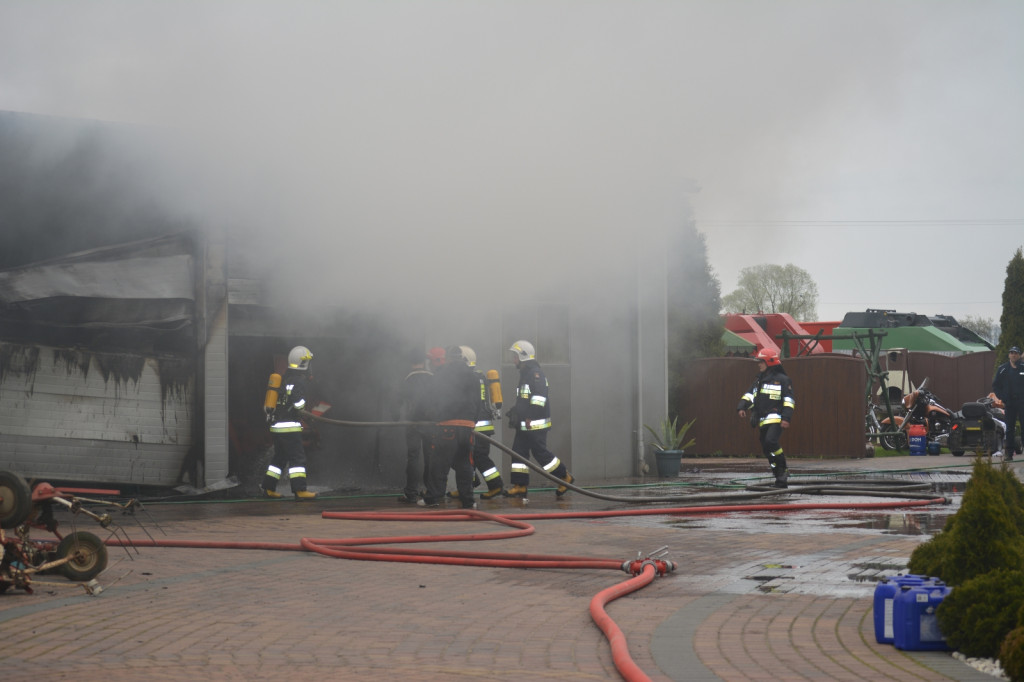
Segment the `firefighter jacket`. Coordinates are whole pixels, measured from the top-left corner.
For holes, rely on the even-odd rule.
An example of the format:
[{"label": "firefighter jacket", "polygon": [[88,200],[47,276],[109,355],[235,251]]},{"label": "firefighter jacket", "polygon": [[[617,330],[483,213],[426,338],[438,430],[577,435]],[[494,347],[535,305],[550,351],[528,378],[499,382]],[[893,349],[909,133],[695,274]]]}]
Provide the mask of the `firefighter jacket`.
[{"label": "firefighter jacket", "polygon": [[425,369],[414,369],[406,376],[400,392],[401,407],[399,416],[401,421],[428,421],[428,410],[430,385],[433,374]]},{"label": "firefighter jacket", "polygon": [[516,397],[516,401],[511,413],[510,422],[517,430],[526,431],[536,431],[550,428],[551,424],[550,414],[550,407],[548,403],[549,387],[547,379],[536,360],[528,360],[520,363],[519,370],[520,374]]},{"label": "firefighter jacket", "polygon": [[493,433],[495,430],[495,413],[489,401],[486,378],[483,372],[474,370],[473,373],[479,383],[479,396],[478,409],[477,413],[475,431],[485,433]]},{"label": "firefighter jacket", "polygon": [[472,369],[462,362],[452,362],[441,366],[433,376],[429,388],[431,399],[428,411],[430,419],[441,424],[474,427],[477,420],[479,396],[479,382]]},{"label": "firefighter jacket", "polygon": [[299,414],[307,405],[306,396],[308,379],[305,372],[289,368],[282,379],[277,406],[274,411],[270,426],[270,433],[300,433],[303,428],[302,423],[299,419]]},{"label": "firefighter jacket", "polygon": [[770,366],[762,373],[758,374],[749,390],[741,397],[736,411],[751,410],[758,416],[758,425],[762,427],[778,424],[783,421],[791,422],[795,406],[795,400],[791,380],[781,366]]},{"label": "firefighter jacket", "polygon": [[1005,405],[1024,406],[1024,362],[1018,361],[1016,368],[1008,362],[999,366],[992,384],[993,392]]}]

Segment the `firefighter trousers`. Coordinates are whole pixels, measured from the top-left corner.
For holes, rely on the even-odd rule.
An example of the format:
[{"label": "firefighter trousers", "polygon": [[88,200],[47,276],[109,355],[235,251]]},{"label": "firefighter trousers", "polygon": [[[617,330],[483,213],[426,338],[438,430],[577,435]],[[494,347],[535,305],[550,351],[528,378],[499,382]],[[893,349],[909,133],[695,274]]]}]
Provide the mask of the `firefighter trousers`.
[{"label": "firefighter trousers", "polygon": [[292,492],[305,491],[307,487],[306,468],[306,456],[300,431],[288,433],[276,433],[272,434],[274,449],[273,455],[264,477],[262,486],[264,490],[275,491],[278,483],[283,474],[287,471]]},{"label": "firefighter trousers", "polygon": [[473,427],[438,425],[432,438],[427,466],[426,494],[423,499],[428,504],[436,504],[445,498],[448,470],[454,469],[459,498],[464,507],[472,506],[474,500],[472,452],[473,448]]},{"label": "firefighter trousers", "polygon": [[[558,478],[565,480],[567,473],[565,465],[552,453],[548,450],[546,445],[548,429],[530,431],[516,430],[512,450],[525,459],[532,458],[547,471]],[[524,464],[514,461],[512,462],[510,480],[512,485],[529,486],[529,468]]]}]

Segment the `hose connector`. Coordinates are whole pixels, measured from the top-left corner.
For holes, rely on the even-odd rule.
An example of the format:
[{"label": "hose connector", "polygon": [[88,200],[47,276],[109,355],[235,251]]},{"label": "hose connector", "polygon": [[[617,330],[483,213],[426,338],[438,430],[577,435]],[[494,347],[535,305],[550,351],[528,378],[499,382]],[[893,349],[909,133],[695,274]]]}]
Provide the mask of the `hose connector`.
[{"label": "hose connector", "polygon": [[639,575],[647,565],[653,566],[657,575],[663,576],[670,572],[674,572],[677,566],[675,562],[665,559],[668,553],[668,547],[664,546],[643,557],[642,552],[638,552],[636,559],[624,561],[621,567],[624,572],[634,576]]}]

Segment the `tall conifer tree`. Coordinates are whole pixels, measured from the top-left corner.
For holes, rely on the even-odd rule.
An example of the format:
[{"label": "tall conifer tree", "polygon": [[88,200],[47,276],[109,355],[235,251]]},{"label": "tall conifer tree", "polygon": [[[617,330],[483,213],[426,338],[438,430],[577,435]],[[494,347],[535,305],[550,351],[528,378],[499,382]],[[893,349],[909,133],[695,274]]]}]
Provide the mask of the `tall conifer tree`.
[{"label": "tall conifer tree", "polygon": [[996,348],[997,352],[997,365],[1007,360],[1007,350],[1014,345],[1021,346],[1024,342],[1024,253],[1020,246],[1007,266],[1002,301],[1002,313],[1000,319],[1001,332],[999,342]]},{"label": "tall conifer tree", "polygon": [[688,217],[673,237],[667,274],[668,366],[669,415],[678,415],[678,397],[683,381],[683,373],[687,362],[695,358],[720,356],[722,352],[722,335],[725,328],[720,316],[721,302],[720,283],[708,261],[706,239],[697,229],[693,217]]}]

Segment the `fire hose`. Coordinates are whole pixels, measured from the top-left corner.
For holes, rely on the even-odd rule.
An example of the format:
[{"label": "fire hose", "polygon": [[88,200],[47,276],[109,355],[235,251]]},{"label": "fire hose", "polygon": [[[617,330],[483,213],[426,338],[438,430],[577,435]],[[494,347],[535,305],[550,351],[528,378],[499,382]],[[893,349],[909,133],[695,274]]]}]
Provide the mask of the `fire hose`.
[{"label": "fire hose", "polygon": [[421,550],[380,547],[376,545],[505,539],[530,535],[535,531],[533,526],[519,519],[468,509],[413,513],[323,512],[323,518],[336,519],[415,521],[462,520],[485,520],[508,526],[510,530],[499,532],[452,535],[332,539],[320,538],[301,538],[299,544],[264,542],[214,542],[190,540],[142,540],[129,542],[119,538],[108,540],[107,544],[118,546],[236,549],[257,549],[287,551],[312,551],[330,557],[361,560],[449,565],[521,568],[578,568],[622,570],[634,576],[620,584],[603,590],[590,601],[591,617],[609,640],[614,664],[624,679],[630,682],[650,679],[630,657],[625,636],[604,610],[606,604],[651,583],[656,575],[665,575],[676,570],[676,564],[664,558],[668,548],[662,547],[645,557],[623,561],[564,555],[509,553],[462,552],[451,550]]},{"label": "fire hose", "polygon": [[[382,547],[378,545],[507,539],[531,535],[536,531],[525,519],[589,518],[634,515],[716,513],[735,511],[814,509],[835,508],[840,505],[800,504],[785,504],[617,510],[578,512],[517,514],[513,516],[498,515],[470,509],[415,512],[321,512],[324,519],[374,520],[391,521],[483,520],[507,526],[509,530],[469,534],[425,536],[421,535],[338,539],[318,538],[301,538],[299,544],[264,542],[217,542],[186,540],[145,540],[131,542],[132,546],[234,549],[257,549],[287,551],[310,551],[331,557],[355,560],[514,568],[580,568],[622,570],[633,577],[595,594],[590,603],[591,618],[609,641],[614,665],[624,679],[630,682],[650,679],[631,658],[625,636],[604,609],[608,603],[650,584],[656,576],[674,572],[678,565],[664,558],[668,548],[663,547],[645,556],[639,553],[636,559],[623,561],[563,555],[454,551]],[[920,506],[941,501],[910,500],[896,503],[863,503],[846,507],[869,508]],[[124,545],[129,543],[121,539],[111,539],[106,544]]]},{"label": "fire hose", "polygon": [[[562,481],[494,439],[477,432],[476,435],[557,485],[563,485],[580,494],[607,501],[628,503],[685,502],[686,506],[666,508],[538,513],[517,513],[513,517],[469,509],[416,512],[322,512],[324,519],[376,520],[393,521],[483,520],[510,527],[506,531],[455,535],[382,537],[337,539],[323,538],[301,538],[299,544],[259,542],[212,542],[185,540],[152,540],[131,542],[137,547],[227,548],[314,552],[325,556],[355,560],[513,568],[581,568],[622,570],[631,575],[629,579],[599,592],[590,602],[590,616],[609,641],[614,664],[623,678],[629,681],[650,679],[630,657],[625,636],[604,609],[608,603],[650,584],[655,578],[675,571],[677,564],[664,558],[667,547],[627,561],[560,555],[432,550],[386,547],[379,545],[508,539],[534,534],[534,528],[526,520],[711,513],[743,511],[781,511],[839,509],[877,509],[949,503],[946,498],[912,491],[928,487],[927,483],[897,484],[890,480],[860,480],[855,487],[826,483],[781,490],[766,486],[748,486],[745,493],[675,495],[647,497],[605,495]],[[737,504],[736,500],[748,500],[795,492],[806,494],[839,494],[904,498],[900,501],[849,504],[829,503]],[[340,426],[361,427],[390,427],[434,424],[419,422],[352,422],[311,415],[319,421]],[[713,500],[728,500],[732,504],[698,505]],[[106,544],[123,545],[125,541],[113,538]]]},{"label": "fire hose", "polygon": [[[633,504],[666,502],[696,504],[706,502],[725,500],[731,501],[753,499],[798,493],[803,494],[872,496],[922,500],[930,504],[940,498],[930,493],[915,493],[914,490],[925,490],[930,487],[928,483],[897,483],[888,479],[864,479],[854,482],[858,487],[834,483],[804,484],[785,489],[758,485],[747,486],[746,492],[735,492],[724,494],[699,494],[648,496],[643,497],[609,495],[586,489],[558,478],[531,460],[520,455],[499,441],[478,432],[473,437],[481,438],[557,486],[563,486],[577,493],[600,500]],[[308,414],[312,419],[337,426],[370,428],[420,426],[437,426],[432,422],[395,421],[391,422],[363,422],[332,419],[319,415]],[[948,503],[947,498],[941,498],[941,503]]]}]

